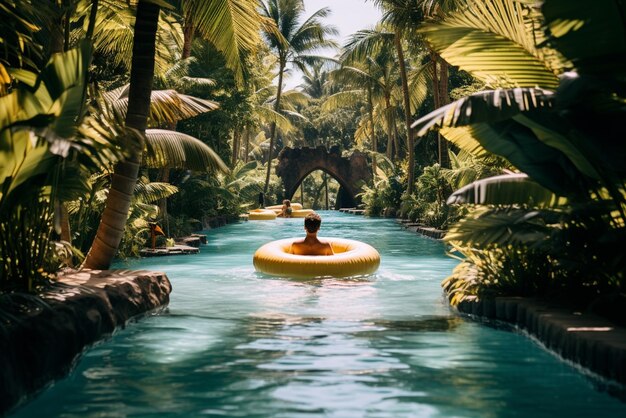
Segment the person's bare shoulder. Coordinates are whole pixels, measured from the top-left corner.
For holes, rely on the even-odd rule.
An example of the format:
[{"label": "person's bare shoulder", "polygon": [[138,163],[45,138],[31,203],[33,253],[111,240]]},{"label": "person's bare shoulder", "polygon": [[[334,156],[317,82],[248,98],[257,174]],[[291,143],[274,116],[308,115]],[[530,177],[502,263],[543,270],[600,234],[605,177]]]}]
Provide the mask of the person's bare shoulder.
[{"label": "person's bare shoulder", "polygon": [[297,255],[302,255],[303,241],[295,241],[293,242],[292,242],[290,250],[291,253]]}]

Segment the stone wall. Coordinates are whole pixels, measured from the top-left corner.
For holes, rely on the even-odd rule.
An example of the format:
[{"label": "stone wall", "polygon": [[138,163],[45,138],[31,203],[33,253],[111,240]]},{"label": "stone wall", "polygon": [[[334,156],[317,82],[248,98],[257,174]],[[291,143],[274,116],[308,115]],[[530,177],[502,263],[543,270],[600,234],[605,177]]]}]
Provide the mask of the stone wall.
[{"label": "stone wall", "polygon": [[349,157],[342,157],[339,147],[333,147],[328,151],[323,145],[315,148],[304,147],[300,148],[283,148],[278,156],[278,163],[276,167],[276,174],[282,179],[285,190],[285,198],[292,199],[302,181],[312,172],[316,170],[323,170],[337,180],[345,194],[343,204],[349,206],[356,206],[356,197],[361,191],[361,187],[371,179],[372,173],[365,153],[354,151]]},{"label": "stone wall", "polygon": [[457,306],[460,312],[511,323],[535,337],[547,347],[564,358],[582,366],[599,375],[626,385],[626,328],[617,325],[604,318],[591,313],[581,312],[547,301],[533,299],[509,297],[496,297],[475,301],[464,301]]},{"label": "stone wall", "polygon": [[157,272],[120,270],[112,271],[86,270],[62,275],[58,284],[38,298],[28,295],[5,295],[0,298],[0,416],[54,380],[64,376],[71,368],[75,360],[85,348],[113,332],[118,327],[123,327],[129,319],[167,305],[172,286],[165,274]]}]

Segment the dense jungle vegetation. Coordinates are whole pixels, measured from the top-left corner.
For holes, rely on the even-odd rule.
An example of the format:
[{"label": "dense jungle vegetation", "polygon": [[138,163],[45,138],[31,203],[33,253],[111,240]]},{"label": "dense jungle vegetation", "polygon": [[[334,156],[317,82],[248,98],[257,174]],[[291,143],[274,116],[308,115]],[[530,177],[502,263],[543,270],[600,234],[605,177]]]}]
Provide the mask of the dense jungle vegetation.
[{"label": "dense jungle vegetation", "polygon": [[[303,0],[142,0],[130,2],[111,0],[0,0],[0,290],[38,290],[66,267],[108,268],[114,257],[136,256],[149,237],[150,224],[157,221],[171,238],[206,227],[214,217],[235,218],[258,205],[258,195],[263,192],[266,204],[278,204],[286,195],[273,169],[282,147],[338,147],[345,156],[357,150],[367,153],[372,166],[372,181],[362,185],[362,201],[368,215],[401,217],[448,232],[444,240],[461,263],[444,283],[453,303],[490,295],[543,295],[584,300],[625,297],[626,147],[623,124],[626,114],[626,5],[623,1],[598,0],[592,9],[582,0],[373,0],[383,14],[379,24],[357,31],[339,46],[336,28],[326,24],[330,9],[305,10]],[[340,185],[326,173],[318,170],[305,179],[294,199],[311,208],[335,208]],[[285,82],[296,71],[303,73],[302,84],[292,89]]]}]

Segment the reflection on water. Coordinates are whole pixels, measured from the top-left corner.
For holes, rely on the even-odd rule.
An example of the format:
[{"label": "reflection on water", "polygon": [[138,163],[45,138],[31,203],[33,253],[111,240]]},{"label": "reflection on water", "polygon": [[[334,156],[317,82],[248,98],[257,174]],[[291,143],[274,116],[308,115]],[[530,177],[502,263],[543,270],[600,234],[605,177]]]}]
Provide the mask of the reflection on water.
[{"label": "reflection on water", "polygon": [[219,416],[240,417],[545,417],[626,416],[626,405],[596,388],[591,380],[523,336],[473,323],[453,315],[442,298],[440,283],[456,263],[446,257],[441,243],[403,231],[392,221],[323,212],[323,235],[359,239],[376,247],[382,255],[381,269],[373,276],[350,280],[341,279],[295,280],[271,277],[254,272],[251,260],[255,249],[271,240],[302,235],[302,219],[280,219],[275,222],[247,222],[209,231],[209,243],[198,256],[181,256],[135,261],[123,267],[166,270],[174,288],[168,309],[119,331],[109,340],[87,351],[71,375],[16,412],[17,417]]}]

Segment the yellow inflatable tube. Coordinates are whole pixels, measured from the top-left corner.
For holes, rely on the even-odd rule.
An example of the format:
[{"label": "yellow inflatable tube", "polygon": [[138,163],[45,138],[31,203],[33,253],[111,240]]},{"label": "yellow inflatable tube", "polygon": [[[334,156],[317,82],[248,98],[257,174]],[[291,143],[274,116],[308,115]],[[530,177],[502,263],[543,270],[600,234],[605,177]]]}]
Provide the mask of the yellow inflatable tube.
[{"label": "yellow inflatable tube", "polygon": [[308,214],[313,213],[314,213],[314,210],[310,209],[301,209],[299,210],[293,210],[291,214],[291,217],[294,218],[305,218]]},{"label": "yellow inflatable tube", "polygon": [[254,254],[253,261],[256,270],[271,275],[297,278],[334,277],[345,277],[366,275],[374,273],[378,269],[380,262],[380,256],[377,250],[365,243],[353,240],[336,238],[320,238],[320,240],[328,242],[332,245],[335,254],[331,256],[320,256],[298,255],[290,253],[291,245],[295,238],[289,238],[268,243],[260,247]]},{"label": "yellow inflatable tube", "polygon": [[[269,206],[265,207],[265,209],[275,211],[273,212],[280,213],[282,210],[282,205],[272,205],[274,206]],[[299,203],[291,203],[291,206],[292,210],[302,210],[303,208],[301,204]]]},{"label": "yellow inflatable tube", "polygon": [[248,219],[251,220],[275,220],[277,216],[275,212],[270,210],[262,209],[254,209],[249,212]]}]

